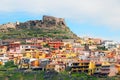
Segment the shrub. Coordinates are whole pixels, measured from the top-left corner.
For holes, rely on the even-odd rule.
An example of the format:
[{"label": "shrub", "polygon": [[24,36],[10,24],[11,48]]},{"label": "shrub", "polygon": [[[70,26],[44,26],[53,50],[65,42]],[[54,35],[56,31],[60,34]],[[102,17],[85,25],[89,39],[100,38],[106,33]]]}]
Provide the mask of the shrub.
[{"label": "shrub", "polygon": [[17,67],[14,63],[13,61],[9,61],[5,63],[4,67],[6,68]]}]

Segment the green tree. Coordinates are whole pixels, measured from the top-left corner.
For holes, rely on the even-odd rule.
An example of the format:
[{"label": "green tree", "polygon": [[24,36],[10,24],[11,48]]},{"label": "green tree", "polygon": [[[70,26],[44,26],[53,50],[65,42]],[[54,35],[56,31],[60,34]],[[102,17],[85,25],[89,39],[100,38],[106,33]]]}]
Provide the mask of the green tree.
[{"label": "green tree", "polygon": [[14,63],[13,61],[9,61],[5,63],[4,67],[6,68],[17,67]]}]

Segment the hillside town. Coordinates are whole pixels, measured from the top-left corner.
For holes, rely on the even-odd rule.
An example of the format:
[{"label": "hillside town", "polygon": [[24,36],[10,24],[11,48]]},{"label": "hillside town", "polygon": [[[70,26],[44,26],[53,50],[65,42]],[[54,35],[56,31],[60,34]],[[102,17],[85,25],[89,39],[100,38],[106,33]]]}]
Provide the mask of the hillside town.
[{"label": "hillside town", "polygon": [[14,64],[18,66],[18,69],[23,69],[28,70],[26,69],[35,70],[54,70],[58,72],[67,71],[69,71],[70,75],[72,73],[80,72],[78,73],[85,73],[89,75],[102,76],[111,76],[120,75],[120,44],[117,42],[110,40],[104,40],[97,38],[93,38],[85,37],[78,39],[56,39],[44,37],[42,38],[27,38],[18,40],[16,39],[12,39],[0,40],[0,65],[4,65],[9,61],[14,61]]}]

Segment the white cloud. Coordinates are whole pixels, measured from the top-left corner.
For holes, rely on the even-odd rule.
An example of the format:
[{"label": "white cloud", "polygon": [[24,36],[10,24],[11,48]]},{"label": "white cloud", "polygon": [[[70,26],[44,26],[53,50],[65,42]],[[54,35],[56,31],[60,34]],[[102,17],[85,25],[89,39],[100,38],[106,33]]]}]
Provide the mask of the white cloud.
[{"label": "white cloud", "polygon": [[88,22],[88,21],[92,23],[92,24],[96,24],[98,25],[100,24],[112,27],[113,28],[120,28],[120,1],[118,0],[1,0],[0,3],[0,12],[15,12],[19,11],[32,13],[37,14],[49,14],[54,15],[60,17],[69,18],[75,20],[79,22],[80,21]]}]

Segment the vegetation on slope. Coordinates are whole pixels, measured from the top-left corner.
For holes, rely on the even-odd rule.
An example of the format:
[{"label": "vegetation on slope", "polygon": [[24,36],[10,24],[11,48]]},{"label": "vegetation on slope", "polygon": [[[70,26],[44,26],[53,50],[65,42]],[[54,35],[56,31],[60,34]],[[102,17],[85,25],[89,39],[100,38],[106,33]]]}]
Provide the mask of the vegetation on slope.
[{"label": "vegetation on slope", "polygon": [[25,71],[11,71],[1,72],[0,70],[0,80],[6,80],[4,79],[11,80],[119,80],[119,77],[103,77],[101,78],[93,76],[90,76],[84,73],[79,73],[69,74],[66,72],[59,73],[54,71],[31,71],[33,72]]},{"label": "vegetation on slope", "polygon": [[19,38],[26,38],[39,37],[49,37],[53,38],[66,39],[73,38],[71,36],[67,35],[65,31],[57,30],[49,30],[45,29],[47,30],[39,29],[25,29],[17,30],[13,29],[13,30],[3,33],[4,32],[0,32],[0,38],[2,39],[6,39]]}]

